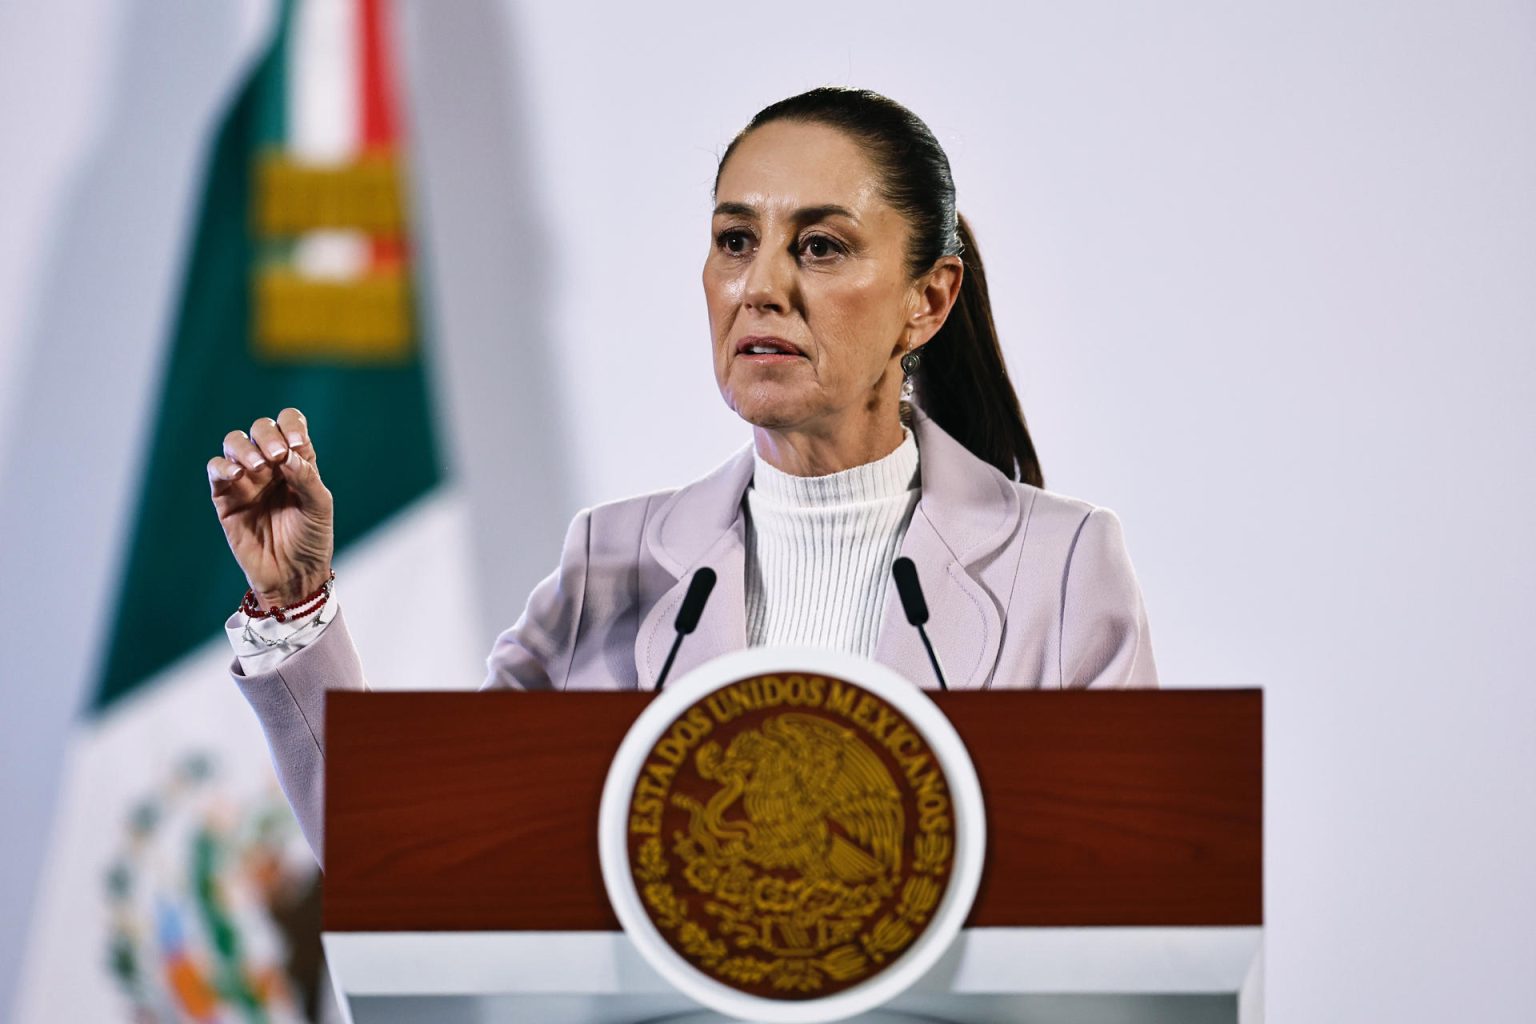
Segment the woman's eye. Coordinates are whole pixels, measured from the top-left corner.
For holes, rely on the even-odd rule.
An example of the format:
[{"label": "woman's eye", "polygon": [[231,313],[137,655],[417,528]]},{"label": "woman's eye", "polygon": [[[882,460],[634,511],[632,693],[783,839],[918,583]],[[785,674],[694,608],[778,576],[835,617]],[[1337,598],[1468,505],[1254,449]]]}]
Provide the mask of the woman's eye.
[{"label": "woman's eye", "polygon": [[843,251],[841,245],[832,239],[821,235],[812,235],[803,240],[801,244],[801,251],[813,259],[824,259],[838,254]]},{"label": "woman's eye", "polygon": [[745,253],[749,250],[751,242],[749,235],[740,229],[732,229],[720,233],[716,239],[717,246],[728,253],[735,255],[740,255]]}]

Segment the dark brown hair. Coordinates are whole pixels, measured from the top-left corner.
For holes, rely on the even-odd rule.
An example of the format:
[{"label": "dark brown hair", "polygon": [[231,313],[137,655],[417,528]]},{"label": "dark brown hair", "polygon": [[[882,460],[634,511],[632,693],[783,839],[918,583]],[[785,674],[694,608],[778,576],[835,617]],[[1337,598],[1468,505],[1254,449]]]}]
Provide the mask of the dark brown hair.
[{"label": "dark brown hair", "polygon": [[921,363],[914,376],[915,398],[925,413],[970,451],[1011,478],[1043,487],[1042,471],[997,339],[982,259],[968,225],[956,210],[954,185],[947,156],[926,124],[902,105],[872,91],[829,87],[815,89],[772,104],[756,114],[723,152],[715,180],[741,139],[757,128],[776,120],[820,124],[840,130],[862,143],[883,178],[882,197],[905,217],[911,228],[907,269],[915,277],[929,270],[942,256],[959,255],[964,266],[960,295],[941,329],[921,349]]}]

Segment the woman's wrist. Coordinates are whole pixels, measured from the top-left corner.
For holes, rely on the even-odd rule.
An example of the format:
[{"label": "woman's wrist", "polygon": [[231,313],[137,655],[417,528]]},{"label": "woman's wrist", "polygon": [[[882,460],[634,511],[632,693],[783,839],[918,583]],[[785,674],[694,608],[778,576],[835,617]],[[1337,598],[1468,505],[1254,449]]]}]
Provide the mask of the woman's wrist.
[{"label": "woman's wrist", "polygon": [[268,590],[248,589],[241,605],[241,610],[253,618],[273,618],[280,622],[312,614],[322,608],[329,597],[335,574],[333,570],[328,570],[323,574],[315,577],[297,578],[284,587]]}]

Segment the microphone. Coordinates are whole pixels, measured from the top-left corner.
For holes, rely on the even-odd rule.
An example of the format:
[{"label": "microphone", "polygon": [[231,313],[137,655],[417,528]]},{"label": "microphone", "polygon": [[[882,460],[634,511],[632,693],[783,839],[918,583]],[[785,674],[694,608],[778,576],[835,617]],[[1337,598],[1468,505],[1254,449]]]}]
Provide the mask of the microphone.
[{"label": "microphone", "polygon": [[938,659],[924,628],[929,618],[929,613],[913,561],[907,557],[899,557],[893,564],[893,575],[907,619],[918,631],[942,690],[948,691],[947,683]]},{"label": "microphone", "polygon": [[695,630],[706,602],[716,582],[716,573],[707,566],[697,570],[693,576],[675,621],[676,637],[659,675],[655,690],[660,692],[670,671],[684,637]]}]

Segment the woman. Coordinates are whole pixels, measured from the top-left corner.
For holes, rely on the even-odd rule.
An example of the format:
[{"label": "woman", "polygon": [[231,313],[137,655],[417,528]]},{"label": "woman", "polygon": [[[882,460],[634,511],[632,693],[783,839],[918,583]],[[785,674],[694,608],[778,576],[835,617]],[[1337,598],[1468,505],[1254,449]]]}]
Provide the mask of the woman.
[{"label": "woman", "polygon": [[[753,446],[691,485],[583,510],[571,524],[558,569],[535,589],[520,620],[498,638],[488,659],[487,687],[628,689],[653,687],[673,636],[672,622],[695,569],[711,567],[720,580],[673,672],[750,644],[797,643],[837,647],[874,657],[926,686],[934,683],[925,653],[887,580],[898,554],[914,559],[931,609],[929,632],[953,688],[1157,685],[1141,597],[1113,513],[1043,491],[1039,464],[997,343],[980,256],[956,208],[947,157],[923,122],[889,99],[859,90],[819,89],[767,107],[731,142],[717,171],[711,247],[703,271],[717,380],[725,402],[753,427]],[[286,793],[317,856],[322,849],[323,692],[365,688],[362,670],[327,582],[332,553],[331,502],[301,413],[290,408],[225,437],[224,454],[209,461],[214,504],[253,591],[229,625],[240,656],[230,671],[263,722]]]}]

